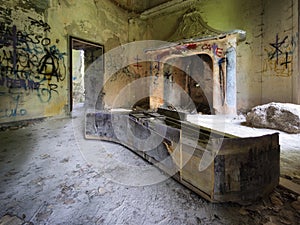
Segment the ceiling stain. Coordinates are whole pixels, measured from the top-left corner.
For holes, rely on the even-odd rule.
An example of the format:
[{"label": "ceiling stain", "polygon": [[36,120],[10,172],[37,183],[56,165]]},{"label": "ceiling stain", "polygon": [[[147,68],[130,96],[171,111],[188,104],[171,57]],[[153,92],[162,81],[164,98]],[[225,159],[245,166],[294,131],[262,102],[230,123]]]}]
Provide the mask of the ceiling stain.
[{"label": "ceiling stain", "polygon": [[141,13],[147,10],[162,4],[168,2],[173,1],[171,0],[146,0],[140,1],[142,0],[109,0],[119,7],[127,11],[128,11],[136,13]]}]

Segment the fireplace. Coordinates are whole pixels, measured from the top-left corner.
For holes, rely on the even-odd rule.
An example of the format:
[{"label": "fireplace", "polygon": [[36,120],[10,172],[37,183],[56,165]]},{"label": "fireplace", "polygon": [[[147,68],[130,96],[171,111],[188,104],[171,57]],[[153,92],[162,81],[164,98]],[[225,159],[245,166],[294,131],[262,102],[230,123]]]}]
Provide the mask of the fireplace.
[{"label": "fireplace", "polygon": [[236,95],[236,49],[237,43],[245,39],[245,32],[240,30],[233,31],[203,38],[193,38],[173,43],[153,49],[146,50],[147,55],[151,58],[151,70],[152,80],[150,90],[150,108],[155,109],[161,107],[173,108],[177,110],[185,110],[205,114],[237,114]]}]

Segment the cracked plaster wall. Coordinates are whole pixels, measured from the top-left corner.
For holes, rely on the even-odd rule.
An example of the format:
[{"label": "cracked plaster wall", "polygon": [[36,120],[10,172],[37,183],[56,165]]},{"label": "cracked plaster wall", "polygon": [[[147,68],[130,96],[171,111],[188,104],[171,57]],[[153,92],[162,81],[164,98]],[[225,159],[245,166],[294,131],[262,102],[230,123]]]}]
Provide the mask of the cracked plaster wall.
[{"label": "cracked plaster wall", "polygon": [[[36,59],[28,67],[24,66],[23,58],[20,66],[26,69],[27,74],[17,77],[14,71],[14,62],[17,69],[17,63],[7,56],[14,48],[12,39],[8,41],[10,46],[3,44],[9,37],[9,32],[1,32],[2,48],[0,54],[2,61],[2,65],[10,66],[8,77],[6,70],[2,68],[2,73],[0,97],[0,123],[47,116],[64,115],[68,112],[69,104],[69,87],[68,36],[70,35],[103,44],[106,52],[118,46],[132,41],[145,40],[169,40],[175,33],[184,15],[191,9],[195,9],[209,26],[219,30],[226,31],[234,29],[241,29],[247,32],[247,40],[239,44],[237,48],[237,91],[238,109],[244,111],[255,105],[271,101],[282,101],[300,103],[298,64],[298,1],[294,0],[284,1],[262,1],[232,0],[219,1],[197,0],[183,1],[175,7],[170,7],[136,17],[121,9],[108,0],[95,0],[77,1],[73,0],[23,1],[16,0],[7,1],[1,0],[1,22],[11,30],[14,24],[19,32],[27,32],[32,31],[31,41],[26,53],[21,56],[29,56],[29,60]],[[147,77],[149,73],[149,65],[145,64],[141,68],[134,65],[120,69],[117,79],[112,79],[105,84],[104,106],[111,107],[116,94],[115,92],[140,77]],[[40,43],[35,43],[35,35],[40,35],[39,42],[44,38],[51,40],[51,44],[47,46],[50,56],[59,58],[61,67],[58,74],[49,74],[45,67],[39,69],[39,64],[33,65],[48,55]],[[132,90],[128,96],[121,96],[114,107],[130,107],[134,103],[135,95],[141,95]],[[119,53],[114,56],[116,62],[125,60],[123,52],[119,49]],[[149,94],[147,88],[148,83],[144,81],[141,96]],[[36,46],[42,53],[36,57],[31,55]],[[110,71],[114,65],[105,64],[105,71]],[[35,79],[31,79],[28,73],[29,69]],[[94,74],[99,80],[100,75],[96,70]],[[46,72],[47,78],[39,84]],[[47,101],[50,93],[51,101]],[[25,43],[20,43],[24,46],[28,47]],[[47,31],[47,25],[51,28]],[[39,72],[43,71],[42,76]],[[192,21],[190,27],[193,27]]]},{"label": "cracked plaster wall", "polygon": [[[87,0],[83,1],[67,0],[52,0],[48,1],[40,0],[31,1],[27,0],[21,1],[17,0],[9,1],[1,0],[1,12],[0,19],[1,25],[0,52],[1,66],[0,89],[0,123],[54,116],[65,116],[69,111],[69,90],[70,86],[69,63],[69,54],[68,39],[69,35],[77,37],[101,44],[105,46],[105,52],[128,41],[128,14],[107,0]],[[99,80],[103,79],[103,72],[94,70],[93,75]]]},{"label": "cracked plaster wall", "polygon": [[[246,30],[246,41],[240,43],[237,48],[237,106],[240,111],[246,111],[255,105],[273,101],[300,103],[300,80],[298,70],[298,46],[299,42],[298,25],[298,1],[294,0],[285,1],[275,0],[260,1],[236,0],[204,0],[200,1],[196,0],[183,1],[177,5],[160,10],[154,10],[150,13],[142,14],[139,18],[135,18],[135,24],[140,23],[147,23],[147,39],[168,40],[181,40],[184,33],[177,32],[181,25],[185,25],[180,29],[191,34],[197,32],[194,28],[197,20],[184,21],[184,15],[193,10],[200,15],[205,23],[215,29],[223,31],[229,31],[235,29]],[[131,37],[132,40],[143,39],[146,37],[137,32]]]}]

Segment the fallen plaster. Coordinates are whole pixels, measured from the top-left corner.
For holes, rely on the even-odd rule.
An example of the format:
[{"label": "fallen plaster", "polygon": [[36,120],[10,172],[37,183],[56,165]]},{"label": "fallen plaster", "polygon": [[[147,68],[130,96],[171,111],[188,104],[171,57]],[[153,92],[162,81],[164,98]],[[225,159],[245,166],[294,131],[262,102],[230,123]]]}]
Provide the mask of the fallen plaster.
[{"label": "fallen plaster", "polygon": [[272,102],[267,104],[257,106],[251,109],[247,114],[246,119],[247,123],[251,126],[263,128],[267,128],[280,130],[289,133],[300,133],[300,105],[288,103],[282,103]]}]

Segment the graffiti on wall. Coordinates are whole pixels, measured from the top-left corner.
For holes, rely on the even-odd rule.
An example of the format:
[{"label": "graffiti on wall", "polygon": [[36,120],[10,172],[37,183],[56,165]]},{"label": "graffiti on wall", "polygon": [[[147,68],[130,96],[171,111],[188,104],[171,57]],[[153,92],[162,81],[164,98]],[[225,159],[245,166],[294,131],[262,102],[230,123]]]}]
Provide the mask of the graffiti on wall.
[{"label": "graffiti on wall", "polygon": [[288,77],[292,75],[292,71],[293,55],[296,49],[297,37],[297,35],[290,37],[288,35],[280,37],[277,33],[275,39],[275,40],[268,45],[265,49],[266,53],[267,53],[267,57],[264,61],[264,66],[263,70],[264,72],[269,71],[273,72],[275,76]]},{"label": "graffiti on wall", "polygon": [[162,63],[161,60],[161,55],[157,55],[159,56],[156,56],[156,60],[153,61],[155,62],[150,63],[150,69],[149,67],[150,71],[150,75],[153,76],[154,80],[153,78],[153,84],[154,86],[158,86],[159,83],[158,82],[160,72],[158,71],[160,71],[161,63]]},{"label": "graffiti on wall", "polygon": [[143,66],[139,63],[142,61],[141,57],[140,59],[138,54],[134,59],[135,63],[135,64],[132,65],[137,68],[139,68]]},{"label": "graffiti on wall", "polygon": [[[23,108],[20,107],[20,101],[21,95],[19,94],[15,94],[17,95],[13,95],[9,96],[12,98],[10,100],[11,104],[6,106],[5,108],[1,109],[0,110],[0,118],[9,118],[19,116],[24,116],[27,114],[27,110]],[[1,97],[1,93],[0,95]]]},{"label": "graffiti on wall", "polygon": [[51,32],[51,28],[49,24],[40,19],[36,19],[29,16],[22,23],[21,28],[10,19],[12,10],[7,10],[0,14],[0,81],[1,97],[11,98],[10,104],[15,105],[12,109],[8,109],[1,108],[0,117],[5,117],[22,116],[26,114],[26,109],[18,110],[21,95],[37,95],[41,102],[50,102],[53,95],[59,95],[59,86],[60,82],[64,81],[66,76],[66,67],[64,59],[66,53],[61,52],[55,44],[58,40],[54,43],[47,35]]},{"label": "graffiti on wall", "polygon": [[215,43],[212,44],[212,45],[208,43],[205,43],[201,48],[203,51],[208,50],[208,51],[212,51],[214,55],[220,58],[220,57],[224,57],[224,53],[223,48],[221,48]]}]

